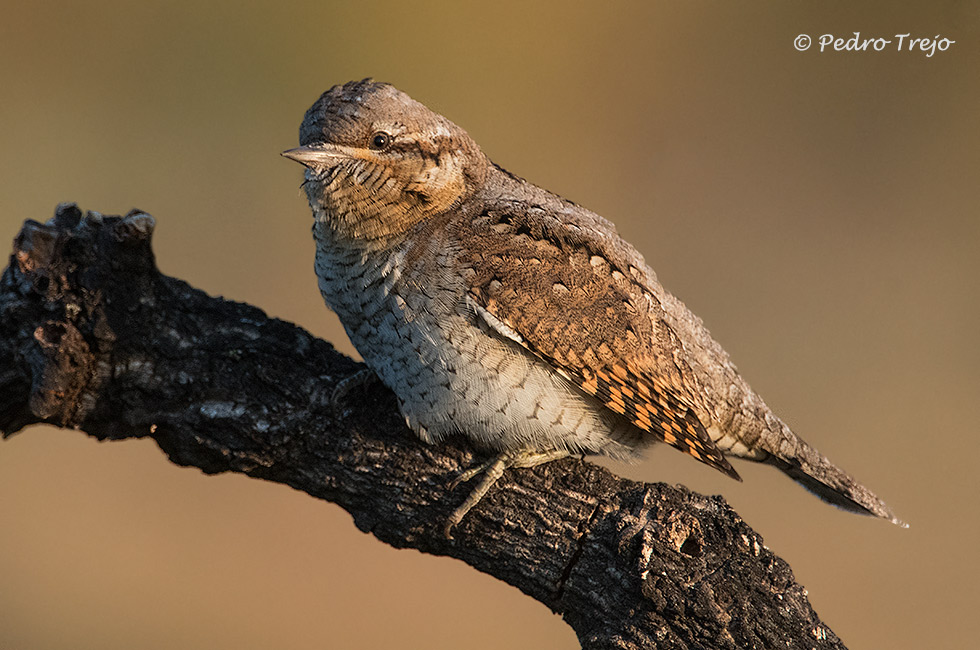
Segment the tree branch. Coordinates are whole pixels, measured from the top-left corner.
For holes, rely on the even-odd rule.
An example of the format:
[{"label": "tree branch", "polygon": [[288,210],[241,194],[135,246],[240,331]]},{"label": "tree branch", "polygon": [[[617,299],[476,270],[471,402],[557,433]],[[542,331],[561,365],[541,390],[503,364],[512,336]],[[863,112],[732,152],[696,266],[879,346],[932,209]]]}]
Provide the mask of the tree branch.
[{"label": "tree branch", "polygon": [[674,486],[628,482],[582,460],[566,459],[528,470],[510,470],[447,540],[442,533],[447,516],[467,496],[465,487],[451,493],[446,486],[459,471],[478,460],[462,440],[434,447],[419,442],[402,423],[393,395],[379,385],[357,390],[337,409],[330,400],[337,383],[363,367],[296,326],[268,317],[256,307],[212,297],[156,270],[150,243],[154,220],[137,210],[124,217],[103,217],[64,203],[47,225],[28,220],[14,242],[14,251],[0,284],[0,431],[6,437],[37,421],[78,429],[100,439],[152,437],[173,462],[213,473],[232,471],[286,484],[347,509],[358,528],[391,545],[459,559],[518,588],[563,616],[586,648],[845,648],[816,616],[791,571],[720,497],[705,497]]}]

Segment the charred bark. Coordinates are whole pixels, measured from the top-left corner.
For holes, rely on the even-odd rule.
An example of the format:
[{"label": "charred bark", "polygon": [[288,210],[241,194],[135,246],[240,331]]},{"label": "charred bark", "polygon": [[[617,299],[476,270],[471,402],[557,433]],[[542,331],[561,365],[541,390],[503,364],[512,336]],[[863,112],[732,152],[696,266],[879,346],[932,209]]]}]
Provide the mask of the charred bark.
[{"label": "charred bark", "polygon": [[451,492],[447,486],[457,473],[480,459],[460,440],[434,447],[423,444],[402,423],[394,396],[379,384],[353,389],[337,406],[332,399],[337,384],[363,367],[298,327],[270,317],[255,307],[210,296],[157,270],[150,244],[154,218],[135,210],[125,217],[104,217],[64,203],[49,223],[25,222],[0,285],[0,431],[6,437],[38,421],[80,430],[99,439],[153,438],[173,462],[213,473],[232,471],[286,484],[347,509],[358,528],[391,545],[459,559],[522,590],[564,617],[586,648],[845,648],[815,614],[787,564],[764,547],[762,539],[719,497],[704,497],[679,487],[626,481],[582,460],[566,459],[528,470],[510,470],[455,531],[453,541],[443,537],[444,521],[466,496],[466,487]]}]

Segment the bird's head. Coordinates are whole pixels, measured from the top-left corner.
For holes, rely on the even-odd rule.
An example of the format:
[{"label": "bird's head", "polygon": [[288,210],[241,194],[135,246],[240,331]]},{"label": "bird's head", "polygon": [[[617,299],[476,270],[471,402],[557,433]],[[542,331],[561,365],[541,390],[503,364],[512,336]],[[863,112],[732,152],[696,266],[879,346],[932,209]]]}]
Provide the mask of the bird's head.
[{"label": "bird's head", "polygon": [[336,86],[324,93],[306,113],[300,129],[300,146],[282,153],[307,167],[305,188],[316,218],[329,220],[331,226],[346,236],[357,239],[386,239],[406,231],[418,222],[445,211],[471,195],[484,181],[489,163],[477,145],[464,130],[388,84],[365,80]]}]

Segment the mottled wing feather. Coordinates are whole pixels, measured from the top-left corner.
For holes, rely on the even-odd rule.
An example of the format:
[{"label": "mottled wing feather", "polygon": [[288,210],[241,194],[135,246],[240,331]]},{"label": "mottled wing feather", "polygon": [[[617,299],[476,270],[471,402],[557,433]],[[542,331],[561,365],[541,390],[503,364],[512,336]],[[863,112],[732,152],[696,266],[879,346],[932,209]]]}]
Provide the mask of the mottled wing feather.
[{"label": "mottled wing feather", "polygon": [[547,221],[525,214],[485,210],[463,236],[476,238],[461,247],[461,256],[470,299],[489,325],[552,366],[562,376],[643,431],[734,478],[739,477],[689,405],[669,384],[638,362],[649,349],[644,338],[655,336],[653,320],[644,310],[650,307],[642,303],[641,291],[629,277],[629,269],[619,269],[611,262],[600,236],[580,232],[568,238],[560,228],[549,230]]},{"label": "mottled wing feather", "polygon": [[[621,365],[615,365],[610,369],[591,370],[587,368],[571,368],[557,364],[554,360],[538,354],[552,365],[561,374],[585,391],[599,399],[607,408],[625,417],[637,427],[651,434],[659,440],[736,479],[741,480],[738,474],[721,451],[709,437],[703,425],[692,411],[669,393],[654,388],[652,384]],[[526,346],[532,352],[536,352],[532,347]]]}]

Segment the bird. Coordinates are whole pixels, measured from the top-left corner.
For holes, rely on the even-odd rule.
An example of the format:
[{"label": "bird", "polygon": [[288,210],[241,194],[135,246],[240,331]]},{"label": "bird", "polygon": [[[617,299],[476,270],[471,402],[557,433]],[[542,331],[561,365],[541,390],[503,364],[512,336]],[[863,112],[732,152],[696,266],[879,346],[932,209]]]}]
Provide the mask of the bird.
[{"label": "bird", "polygon": [[509,467],[531,467],[576,453],[634,459],[654,443],[664,443],[739,481],[729,456],[773,465],[829,504],[905,525],[882,500],[794,433],[753,391],[698,317],[663,287],[640,253],[618,234],[613,223],[587,209],[527,181],[491,161],[465,130],[388,83],[366,79],[333,86],[306,111],[299,132],[300,146],[281,153],[306,167],[303,186],[313,215],[316,275],[323,300],[337,315],[368,368],[394,393],[407,425],[426,443],[435,444],[449,436],[462,435],[490,459],[459,474],[449,487],[483,476],[444,525],[447,537]]}]

